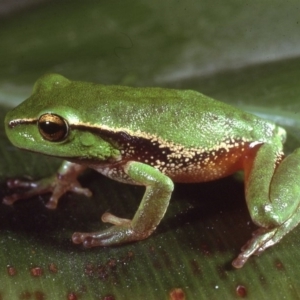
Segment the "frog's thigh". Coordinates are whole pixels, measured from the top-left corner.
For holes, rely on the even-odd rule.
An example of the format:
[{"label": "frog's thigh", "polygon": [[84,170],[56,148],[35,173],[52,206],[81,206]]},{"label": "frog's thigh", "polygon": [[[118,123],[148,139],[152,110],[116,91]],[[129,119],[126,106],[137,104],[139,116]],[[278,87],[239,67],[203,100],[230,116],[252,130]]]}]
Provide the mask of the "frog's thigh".
[{"label": "frog's thigh", "polygon": [[260,147],[257,153],[250,171],[246,176],[246,199],[250,215],[252,219],[258,226],[268,228],[278,227],[289,219],[292,218],[300,202],[300,186],[299,182],[300,176],[300,151],[298,150],[280,162],[279,166],[275,169],[276,165],[276,161],[279,157],[281,148],[280,143],[275,142],[271,144],[265,144]]}]

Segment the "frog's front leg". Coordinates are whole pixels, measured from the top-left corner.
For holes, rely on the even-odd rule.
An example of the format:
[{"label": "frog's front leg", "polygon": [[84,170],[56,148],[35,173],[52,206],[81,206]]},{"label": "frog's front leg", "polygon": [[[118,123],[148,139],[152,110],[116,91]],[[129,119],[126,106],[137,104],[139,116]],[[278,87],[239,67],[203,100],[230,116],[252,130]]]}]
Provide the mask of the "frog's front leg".
[{"label": "frog's front leg", "polygon": [[86,233],[75,232],[72,237],[73,242],[77,244],[82,243],[86,247],[103,246],[107,246],[145,239],[153,232],[163,217],[168,206],[172,191],[173,191],[173,183],[171,179],[156,169],[148,165],[138,162],[131,161],[124,166],[124,171],[132,182],[147,187],[139,207],[132,220],[118,218],[112,214],[106,213],[102,216],[102,221],[114,224],[114,226],[100,232]]},{"label": "frog's front leg", "polygon": [[8,183],[9,188],[28,188],[30,189],[21,193],[17,193],[4,197],[3,202],[4,204],[11,205],[18,200],[31,198],[31,197],[45,193],[51,192],[52,194],[49,200],[45,206],[50,209],[55,209],[61,196],[68,191],[71,191],[76,193],[83,194],[88,197],[92,195],[89,189],[82,188],[76,177],[87,168],[82,165],[77,164],[66,161],[64,161],[61,166],[55,174],[49,177],[36,181],[23,181],[15,179],[8,180],[7,185]]},{"label": "frog's front leg", "polygon": [[253,233],[253,237],[246,244],[242,249],[241,253],[232,263],[234,267],[241,268],[252,254],[257,255],[267,248],[277,243],[281,238],[295,227],[300,221],[300,149],[295,150],[293,153],[282,160],[281,146],[280,141],[275,140],[273,143],[261,145],[257,152],[253,162],[247,161],[245,169],[246,199],[249,211],[252,219],[260,228]]}]

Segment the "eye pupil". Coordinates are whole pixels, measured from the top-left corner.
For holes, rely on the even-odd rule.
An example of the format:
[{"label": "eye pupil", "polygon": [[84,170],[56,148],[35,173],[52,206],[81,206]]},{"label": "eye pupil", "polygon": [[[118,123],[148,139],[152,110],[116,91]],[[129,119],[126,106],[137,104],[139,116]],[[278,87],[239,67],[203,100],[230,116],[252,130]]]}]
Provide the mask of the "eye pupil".
[{"label": "eye pupil", "polygon": [[45,140],[56,142],[61,141],[67,136],[68,132],[68,125],[65,119],[57,115],[48,113],[41,116],[40,117],[38,121],[38,125],[39,131],[42,136]]},{"label": "eye pupil", "polygon": [[60,126],[55,123],[47,121],[47,122],[40,123],[40,127],[42,131],[50,135],[54,135],[60,130]]}]

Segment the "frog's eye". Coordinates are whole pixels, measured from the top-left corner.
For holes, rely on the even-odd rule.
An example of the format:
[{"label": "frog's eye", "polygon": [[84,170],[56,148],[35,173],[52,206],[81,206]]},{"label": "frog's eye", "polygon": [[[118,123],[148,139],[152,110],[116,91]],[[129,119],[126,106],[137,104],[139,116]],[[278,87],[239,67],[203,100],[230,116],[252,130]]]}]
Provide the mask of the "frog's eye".
[{"label": "frog's eye", "polygon": [[40,133],[44,139],[49,141],[56,142],[62,141],[67,135],[69,130],[68,124],[65,119],[57,115],[48,113],[46,114],[41,115],[38,121],[38,128]]}]

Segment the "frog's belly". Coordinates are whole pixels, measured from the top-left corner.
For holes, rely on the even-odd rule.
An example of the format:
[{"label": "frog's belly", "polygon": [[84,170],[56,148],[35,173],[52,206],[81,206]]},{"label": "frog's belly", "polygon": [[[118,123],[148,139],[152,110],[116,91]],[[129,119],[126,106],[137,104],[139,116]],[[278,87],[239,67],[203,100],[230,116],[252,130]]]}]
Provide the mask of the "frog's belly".
[{"label": "frog's belly", "polygon": [[103,165],[89,166],[106,176],[118,181],[133,184],[138,184],[131,179],[126,172],[126,169],[130,161],[137,161],[144,164],[147,164],[157,169],[169,177],[175,182],[189,183],[210,181],[231,175],[237,171],[243,169],[244,165],[244,158],[249,157],[250,152],[255,155],[255,151],[251,150],[246,151],[236,148],[235,148],[230,151],[225,151],[217,153],[215,152],[202,154],[198,156],[190,157],[181,156],[168,158],[162,161],[161,157],[152,156],[151,160],[140,158],[133,158],[126,160],[122,160],[117,163],[110,165]]},{"label": "frog's belly", "polygon": [[[211,165],[200,168],[198,165],[191,165],[187,167],[183,167],[179,168],[177,166],[164,168],[153,166],[169,177],[175,182],[187,183],[198,182],[202,182],[215,180],[232,174],[242,168],[239,162],[237,162],[234,164],[227,165],[221,164]],[[132,184],[138,184],[131,179],[127,174],[124,169],[124,164],[118,164],[113,166],[89,166],[91,167],[100,173],[112,179],[122,182]]]}]

